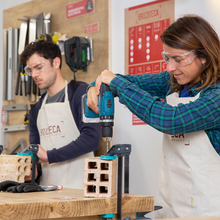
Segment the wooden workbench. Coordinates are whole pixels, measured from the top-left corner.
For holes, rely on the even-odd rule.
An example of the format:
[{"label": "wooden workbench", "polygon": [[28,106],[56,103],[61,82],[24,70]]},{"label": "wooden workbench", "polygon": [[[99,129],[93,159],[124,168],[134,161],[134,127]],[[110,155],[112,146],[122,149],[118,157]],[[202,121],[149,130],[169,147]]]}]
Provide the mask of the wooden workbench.
[{"label": "wooden workbench", "polygon": [[[53,220],[57,219],[68,220],[100,220],[103,219],[97,215],[115,213],[117,213],[117,197],[116,195],[110,198],[84,198],[83,194],[83,190],[70,189],[66,189],[44,192],[20,193],[0,192],[0,220],[19,220],[42,219],[48,219]],[[122,200],[122,209],[123,217],[130,216],[133,220],[135,217],[135,213],[143,211],[150,211],[154,210],[154,198],[151,196],[142,196],[138,195],[124,194]]]}]

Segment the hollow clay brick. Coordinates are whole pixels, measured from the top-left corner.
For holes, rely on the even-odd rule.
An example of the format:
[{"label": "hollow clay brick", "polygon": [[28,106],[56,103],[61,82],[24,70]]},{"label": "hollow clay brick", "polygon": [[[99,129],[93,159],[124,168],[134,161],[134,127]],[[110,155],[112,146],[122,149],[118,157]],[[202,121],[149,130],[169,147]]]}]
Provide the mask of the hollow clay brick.
[{"label": "hollow clay brick", "polygon": [[116,185],[117,163],[117,159],[113,160],[101,160],[100,157],[95,157],[91,158],[87,158],[85,159],[84,180],[84,196],[87,197],[97,197],[108,198],[112,196],[116,193]]}]

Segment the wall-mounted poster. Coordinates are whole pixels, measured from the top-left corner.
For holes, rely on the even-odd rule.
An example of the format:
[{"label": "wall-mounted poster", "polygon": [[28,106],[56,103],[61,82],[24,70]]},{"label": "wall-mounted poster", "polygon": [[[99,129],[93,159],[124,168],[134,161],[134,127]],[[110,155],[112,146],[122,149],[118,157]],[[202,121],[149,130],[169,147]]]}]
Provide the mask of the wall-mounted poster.
[{"label": "wall-mounted poster", "polygon": [[[162,43],[160,39],[160,35],[174,20],[174,0],[160,0],[140,5],[125,9],[125,73],[132,75],[138,74],[138,75],[142,74],[147,73],[151,74],[160,72],[166,70],[166,64],[161,55],[163,48]],[[146,124],[136,116],[134,114],[132,117],[132,124],[137,125]]]}]

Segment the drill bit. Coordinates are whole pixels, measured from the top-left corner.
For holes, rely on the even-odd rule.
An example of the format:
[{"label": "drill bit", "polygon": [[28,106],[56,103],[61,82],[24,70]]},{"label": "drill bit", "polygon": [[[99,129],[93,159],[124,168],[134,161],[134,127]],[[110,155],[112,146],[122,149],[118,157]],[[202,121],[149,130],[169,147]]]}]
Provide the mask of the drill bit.
[{"label": "drill bit", "polygon": [[107,139],[106,143],[107,151],[108,153],[108,147],[109,141]]}]

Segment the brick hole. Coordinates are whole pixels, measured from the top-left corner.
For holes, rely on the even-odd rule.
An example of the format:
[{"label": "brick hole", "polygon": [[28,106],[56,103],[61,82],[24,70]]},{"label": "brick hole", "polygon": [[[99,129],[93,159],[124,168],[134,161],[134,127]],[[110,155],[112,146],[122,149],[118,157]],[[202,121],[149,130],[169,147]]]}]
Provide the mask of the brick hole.
[{"label": "brick hole", "polygon": [[100,186],[100,191],[99,189],[100,193],[101,194],[107,194],[108,192],[108,187],[106,186]]},{"label": "brick hole", "polygon": [[95,162],[89,162],[88,165],[88,169],[97,169],[97,163]]},{"label": "brick hole", "polygon": [[20,175],[17,176],[17,181],[20,182],[24,182],[24,178]]},{"label": "brick hole", "polygon": [[87,193],[95,193],[96,191],[96,186],[92,185],[88,185],[87,188]]},{"label": "brick hole", "polygon": [[108,170],[109,168],[109,164],[107,163],[102,163],[100,164],[101,166],[101,170]]},{"label": "brick hole", "polygon": [[91,181],[96,181],[96,178],[94,173],[89,173],[88,176],[88,182],[90,181],[93,182]]},{"label": "brick hole", "polygon": [[109,181],[109,175],[107,174],[101,174],[100,176],[100,180],[101,182],[104,181]]},{"label": "brick hole", "polygon": [[23,170],[22,166],[18,166],[18,171],[20,172],[24,171]]},{"label": "brick hole", "polygon": [[31,162],[29,158],[27,158],[23,161],[26,163],[30,163]]}]

